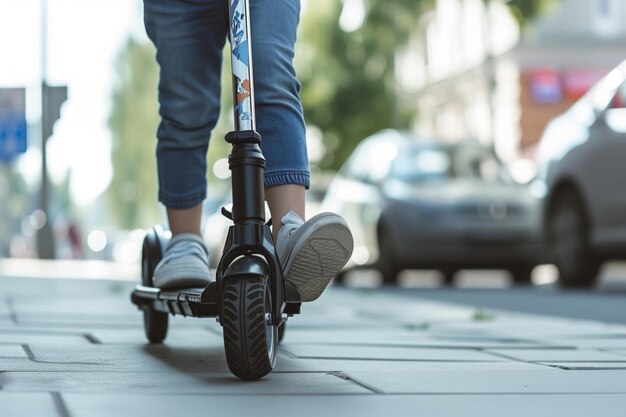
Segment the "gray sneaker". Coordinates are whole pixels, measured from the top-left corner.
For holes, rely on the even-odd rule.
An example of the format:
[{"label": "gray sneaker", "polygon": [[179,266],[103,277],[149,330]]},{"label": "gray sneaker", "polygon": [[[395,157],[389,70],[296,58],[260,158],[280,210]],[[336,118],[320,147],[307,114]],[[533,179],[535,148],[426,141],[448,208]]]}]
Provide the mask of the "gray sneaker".
[{"label": "gray sneaker", "polygon": [[286,279],[295,285],[303,301],[313,301],[320,296],[328,284],[344,266],[351,256],[353,248],[353,238],[346,222],[342,217],[334,213],[322,213],[315,216],[306,222],[296,213],[292,211],[281,218],[282,227],[279,232],[276,245],[278,257],[284,272]]},{"label": "gray sneaker", "polygon": [[207,285],[211,282],[211,276],[209,268],[208,252],[200,236],[190,233],[176,234],[167,245],[165,255],[154,270],[153,283],[155,287],[163,289],[176,289],[196,287],[203,287]]}]

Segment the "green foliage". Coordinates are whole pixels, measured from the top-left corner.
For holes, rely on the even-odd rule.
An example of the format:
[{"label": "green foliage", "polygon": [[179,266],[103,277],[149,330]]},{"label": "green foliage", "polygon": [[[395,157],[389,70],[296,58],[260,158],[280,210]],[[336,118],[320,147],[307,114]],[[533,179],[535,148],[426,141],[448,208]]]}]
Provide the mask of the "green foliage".
[{"label": "green foliage", "polygon": [[545,12],[559,2],[559,0],[509,0],[507,3],[512,13],[518,21],[521,26],[527,25],[532,18]]},{"label": "green foliage", "polygon": [[338,23],[344,5],[337,0],[330,2],[318,2],[308,8],[303,18],[296,58],[298,73],[303,88],[301,94],[307,123],[318,126],[322,130],[328,152],[320,167],[327,169],[337,169],[361,139],[382,128],[388,127],[407,128],[413,112],[403,101],[395,81],[394,59],[397,48],[405,44],[412,29],[423,12],[422,6],[431,2],[415,0],[369,0],[365,2],[367,13],[361,27],[351,32],[343,32]]},{"label": "green foliage", "polygon": [[[150,43],[142,43],[130,37],[118,57],[115,68],[117,81],[113,94],[113,106],[109,121],[109,125],[112,135],[112,151],[113,179],[107,191],[107,197],[113,222],[118,226],[126,229],[149,226],[162,220],[163,210],[157,199],[158,191],[156,161],[156,131],[159,123],[158,104],[158,65],[155,60],[155,47]],[[212,174],[211,168],[215,160],[227,156],[230,147],[223,139],[224,135],[232,129],[232,112],[231,79],[229,70],[223,67],[222,88],[222,109],[221,116],[213,133],[213,138],[208,157],[208,177],[210,182],[219,182]],[[224,67],[230,66],[230,60],[224,59]]]},{"label": "green foliage", "polygon": [[[351,32],[344,32],[338,24],[343,7],[342,0],[328,0],[312,3],[303,14],[296,53],[296,64],[302,85],[301,95],[307,123],[318,126],[322,131],[328,152],[321,164],[322,169],[337,169],[348,156],[361,139],[385,127],[407,128],[415,110],[396,84],[394,62],[396,51],[405,45],[423,13],[433,7],[434,0],[364,0],[367,12],[361,27]],[[130,38],[120,54],[116,64],[117,83],[113,95],[113,107],[109,122],[113,140],[112,159],[114,174],[107,195],[114,223],[123,228],[145,227],[161,220],[162,212],[157,200],[156,149],[156,130],[159,122],[157,93],[158,69],[152,44],[139,42]],[[226,67],[223,72],[222,93],[222,115],[214,132],[208,158],[209,181],[215,182],[211,170],[214,161],[227,155],[229,149],[222,136],[232,128],[232,102],[229,71]],[[509,4],[522,22],[542,11],[544,2],[537,0],[511,0]],[[229,59],[224,59],[224,66],[229,66]]]},{"label": "green foliage", "polygon": [[496,315],[492,312],[486,311],[482,309],[479,308],[474,311],[472,315],[472,320],[475,321],[481,322],[492,321],[496,319]]},{"label": "green foliage", "polygon": [[[399,88],[395,78],[394,57],[399,48],[405,47],[409,38],[416,30],[420,17],[434,6],[436,0],[365,0],[366,16],[360,28],[351,32],[345,32],[338,26],[344,3],[340,0],[316,2],[307,8],[301,24],[299,42],[296,54],[296,65],[303,88],[301,94],[307,123],[318,126],[324,134],[324,141],[328,152],[320,168],[338,169],[361,139],[383,128],[408,128],[410,120],[415,116],[415,107]],[[544,10],[545,3],[553,3],[557,0],[511,0],[508,4],[520,22],[525,22]]]},{"label": "green foliage", "polygon": [[159,123],[157,94],[158,70],[155,60],[155,50],[151,44],[139,42],[130,37],[117,60],[116,67],[117,82],[113,94],[113,106],[109,121],[112,137],[112,152],[113,178],[107,194],[113,220],[119,226],[125,228],[145,227],[160,220],[160,213],[157,201],[157,183],[155,155],[156,143],[156,130]]}]

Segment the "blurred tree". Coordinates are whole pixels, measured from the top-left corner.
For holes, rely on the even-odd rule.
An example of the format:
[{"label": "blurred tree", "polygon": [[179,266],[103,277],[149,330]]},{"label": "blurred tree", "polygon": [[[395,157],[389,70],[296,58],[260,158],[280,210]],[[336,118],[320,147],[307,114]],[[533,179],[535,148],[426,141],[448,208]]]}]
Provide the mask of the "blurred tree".
[{"label": "blurred tree", "polygon": [[[162,221],[163,212],[162,207],[157,201],[156,132],[160,118],[158,112],[158,66],[155,60],[155,47],[150,43],[146,43],[130,38],[118,57],[115,68],[117,79],[113,94],[113,106],[109,121],[113,141],[112,152],[113,177],[107,193],[112,219],[118,227],[129,228],[145,227]],[[232,110],[231,79],[229,70],[223,71],[222,84],[222,109],[221,116],[212,135],[213,140],[208,157],[208,168],[207,176],[210,182],[218,182],[212,171],[214,161],[228,155],[229,146],[223,139],[224,135],[232,129]],[[230,60],[224,59],[224,66],[230,65]]]},{"label": "blurred tree", "polygon": [[10,243],[13,236],[21,234],[21,221],[27,210],[29,191],[22,177],[16,171],[11,163],[0,164],[0,201],[4,202],[0,206],[0,257],[8,257],[10,254]]},{"label": "blurred tree", "polygon": [[345,2],[318,2],[308,8],[303,18],[298,49],[296,54],[298,73],[303,87],[301,93],[307,122],[317,126],[323,131],[327,153],[320,168],[337,169],[362,138],[384,127],[407,128],[413,111],[410,107],[400,101],[394,74],[394,61],[397,48],[405,44],[415,24],[423,12],[424,5],[429,5],[432,1],[420,0],[364,0],[365,14],[360,25],[349,30],[340,26],[343,11]]},{"label": "blurred tree", "polygon": [[139,42],[130,37],[117,59],[115,69],[118,80],[114,88],[112,112],[109,119],[109,125],[112,135],[112,152],[113,178],[107,193],[107,197],[110,204],[112,220],[119,226],[125,228],[145,227],[160,220],[161,216],[157,202],[157,183],[155,153],[156,139],[155,135],[159,120],[157,95],[158,69],[155,60],[155,49],[151,44]]},{"label": "blurred tree", "polygon": [[[522,26],[526,25],[532,18],[548,10],[561,1],[559,0],[507,0],[507,4],[511,10],[512,13],[521,25]],[[492,0],[484,0],[488,2]]]},{"label": "blurred tree", "polygon": [[[327,153],[320,165],[325,169],[338,169],[361,139],[381,129],[391,127],[402,129],[408,128],[415,109],[403,96],[396,81],[394,64],[396,51],[406,45],[421,16],[435,5],[436,0],[336,0],[316,3],[308,7],[302,19],[299,42],[296,53],[296,63],[302,87],[301,95],[307,123],[318,126],[323,132]],[[543,10],[544,0],[512,0],[507,3],[520,22],[525,22]],[[360,2],[364,7],[364,15],[361,23],[350,28],[342,27],[341,22],[347,13],[359,14],[362,10],[350,10],[349,4]]]}]

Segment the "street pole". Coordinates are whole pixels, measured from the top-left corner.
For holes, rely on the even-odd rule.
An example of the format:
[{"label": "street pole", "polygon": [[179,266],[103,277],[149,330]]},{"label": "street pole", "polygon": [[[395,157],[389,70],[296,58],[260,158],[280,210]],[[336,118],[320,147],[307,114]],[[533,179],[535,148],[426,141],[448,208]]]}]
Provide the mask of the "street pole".
[{"label": "street pole", "polygon": [[41,0],[41,99],[42,103],[41,124],[41,180],[39,200],[39,208],[44,215],[44,220],[42,226],[37,232],[37,249],[38,257],[42,259],[55,259],[55,247],[51,219],[49,213],[49,182],[47,164],[47,140],[52,133],[52,123],[49,109],[50,105],[49,100],[47,78],[47,0]]}]

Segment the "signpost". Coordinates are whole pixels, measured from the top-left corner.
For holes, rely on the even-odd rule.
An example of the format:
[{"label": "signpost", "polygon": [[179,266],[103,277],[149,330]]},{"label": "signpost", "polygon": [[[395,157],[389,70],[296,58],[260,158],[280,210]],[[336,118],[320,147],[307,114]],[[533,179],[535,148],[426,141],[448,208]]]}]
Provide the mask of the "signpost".
[{"label": "signpost", "polygon": [[47,162],[47,141],[53,133],[53,128],[55,123],[60,117],[60,110],[62,105],[67,99],[67,86],[50,86],[44,81],[42,85],[42,175],[40,191],[40,210],[47,216],[42,228],[37,232],[37,243],[38,255],[40,259],[55,259],[55,245],[49,213],[49,186]]},{"label": "signpost", "polygon": [[0,88],[0,162],[9,163],[15,159],[20,154],[26,152],[27,146],[27,127],[25,105],[25,88]]}]

